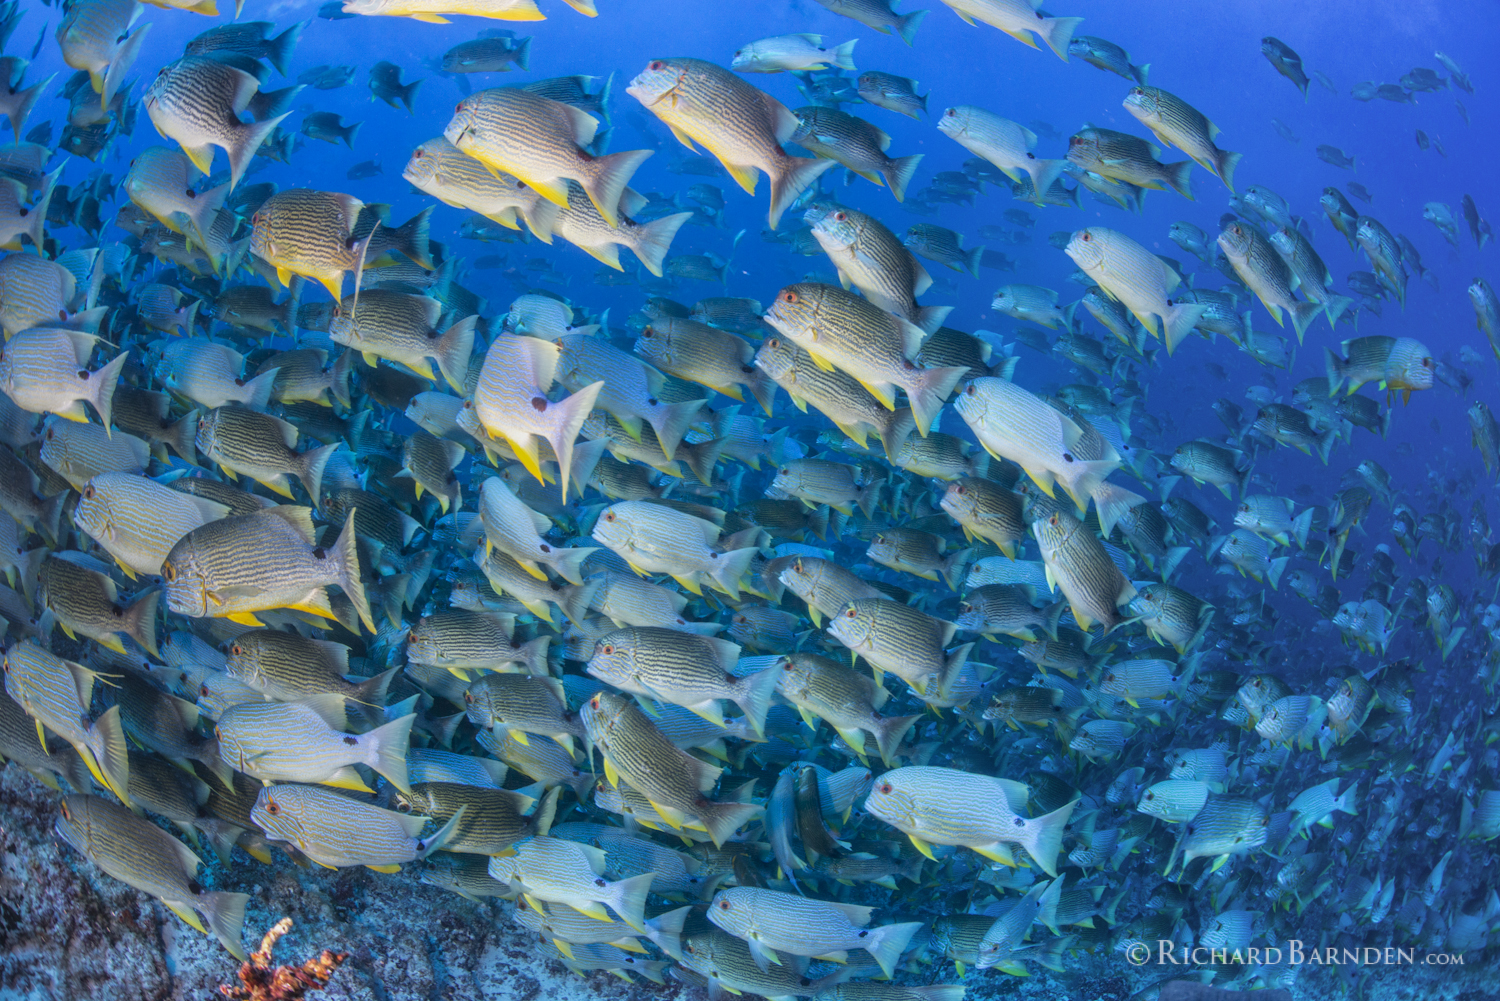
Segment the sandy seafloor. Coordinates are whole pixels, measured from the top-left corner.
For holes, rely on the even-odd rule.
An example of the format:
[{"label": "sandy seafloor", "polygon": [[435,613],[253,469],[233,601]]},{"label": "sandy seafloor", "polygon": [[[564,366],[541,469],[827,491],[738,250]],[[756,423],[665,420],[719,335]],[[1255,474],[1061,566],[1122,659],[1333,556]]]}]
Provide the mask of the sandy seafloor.
[{"label": "sandy seafloor", "polygon": [[[605,972],[582,977],[536,954],[536,938],[509,920],[508,904],[498,901],[477,904],[419,881],[414,865],[397,875],[382,875],[363,868],[304,871],[280,855],[271,867],[245,860],[227,875],[206,846],[200,879],[208,885],[251,894],[245,928],[246,949],[254,949],[265,930],[285,915],[296,923],[274,953],[277,963],[299,963],[327,948],[351,956],[323,992],[308,997],[330,1001],[456,1001],[485,998],[500,1001],[635,1001],[706,998],[706,992],[669,979],[665,988],[641,979],[633,985]],[[0,1001],[192,1001],[219,997],[218,984],[234,982],[238,964],[216,941],[191,929],[156,901],[103,873],[52,834],[60,798],[15,765],[0,766]],[[1472,953],[1462,971],[1416,967],[1376,969],[1352,989],[1325,970],[1304,967],[1290,990],[1297,1001],[1363,997],[1367,1001],[1500,1001],[1500,961]],[[1061,977],[1032,963],[1033,975],[1022,979],[994,971],[969,971],[967,1001],[1009,998],[1028,1001],[1124,1001],[1164,975],[1132,968],[1120,953],[1070,958],[1070,974]],[[929,968],[919,982],[955,982],[951,965]]]}]

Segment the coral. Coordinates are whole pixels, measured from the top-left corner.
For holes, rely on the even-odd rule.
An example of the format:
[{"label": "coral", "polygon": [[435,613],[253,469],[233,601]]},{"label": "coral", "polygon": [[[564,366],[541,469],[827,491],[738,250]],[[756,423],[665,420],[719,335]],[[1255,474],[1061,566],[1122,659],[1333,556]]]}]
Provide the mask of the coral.
[{"label": "coral", "polygon": [[308,992],[321,989],[350,955],[346,952],[336,952],[326,949],[316,958],[307,960],[300,966],[271,966],[271,955],[277,941],[291,929],[294,921],[287,916],[273,926],[263,937],[260,948],[242,964],[238,973],[241,986],[220,985],[220,993],[234,1001],[300,1001]]}]

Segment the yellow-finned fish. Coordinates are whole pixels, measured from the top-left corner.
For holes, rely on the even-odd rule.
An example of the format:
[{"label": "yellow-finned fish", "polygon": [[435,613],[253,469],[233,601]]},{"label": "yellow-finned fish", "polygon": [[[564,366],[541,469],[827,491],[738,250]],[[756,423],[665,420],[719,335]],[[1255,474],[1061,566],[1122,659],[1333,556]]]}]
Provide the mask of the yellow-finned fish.
[{"label": "yellow-finned fish", "polygon": [[1191,333],[1207,308],[1199,303],[1173,303],[1167,296],[1181,284],[1181,278],[1171,266],[1126,235],[1103,227],[1090,227],[1074,233],[1066,248],[1067,255],[1106,292],[1125,306],[1147,330],[1166,344],[1169,355]]},{"label": "yellow-finned fish", "polygon": [[403,171],[402,177],[424,192],[450,205],[472,211],[512,229],[518,229],[517,219],[523,221],[533,236],[545,243],[551,243],[559,211],[558,206],[535,189],[502,172],[493,172],[477,160],[461,151],[445,138],[439,137],[424,143],[413,151]]},{"label": "yellow-finned fish", "polygon": [[[371,16],[402,16],[429,23],[444,24],[449,23],[448,15],[476,16],[509,21],[533,21],[546,19],[533,0],[344,0],[343,13]],[[598,16],[594,0],[564,0],[570,7],[590,17]]]},{"label": "yellow-finned fish", "polygon": [[939,131],[992,164],[1014,182],[1030,178],[1033,200],[1041,205],[1054,182],[1058,180],[1067,164],[1067,160],[1038,158],[1032,151],[1038,142],[1038,136],[1026,127],[976,106],[966,105],[947,108],[938,122]]},{"label": "yellow-finned fish", "polygon": [[73,69],[87,71],[93,91],[100,95],[100,108],[108,109],[138,55],[150,27],[149,22],[134,32],[130,31],[143,10],[137,0],[81,0],[69,5],[58,26],[56,36],[65,63]]},{"label": "yellow-finned fish", "polygon": [[291,112],[245,124],[238,117],[260,88],[256,78],[244,70],[208,57],[185,56],[163,69],[149,87],[141,102],[160,135],[177,141],[193,164],[205,174],[211,172],[215,145],[227,153],[230,167],[230,191],[239,183],[260,145]]},{"label": "yellow-finned fish", "polygon": [[182,152],[154,145],[142,151],[132,160],[124,182],[125,191],[133,203],[148,212],[169,229],[189,236],[201,246],[207,247],[207,233],[230,191],[230,185],[226,183],[201,192],[193,192],[192,187],[196,178],[202,174]]},{"label": "yellow-finned fish", "polygon": [[260,790],[251,813],[251,820],[273,840],[289,842],[314,862],[327,868],[365,866],[383,873],[398,872],[401,863],[424,859],[442,848],[456,831],[466,811],[461,808],[443,827],[425,839],[418,836],[430,818],[382,809],[330,789],[304,785],[267,785]]},{"label": "yellow-finned fish", "polygon": [[692,58],[652,59],[626,90],[662,121],[683,144],[696,152],[695,141],[715,156],[747,193],[754,194],[760,171],[769,175],[771,187],[769,227],[775,230],[783,213],[809,185],[833,165],[833,161],[791,157],[781,148],[801,126],[796,116],[781,103],[716,64]]},{"label": "yellow-finned fish", "polygon": [[113,397],[129,353],[123,352],[97,370],[91,372],[84,368],[99,338],[81,332],[62,329],[36,328],[12,335],[0,351],[0,390],[19,408],[34,413],[53,413],[72,421],[88,421],[85,401],[92,406],[105,430],[110,433]]},{"label": "yellow-finned fish", "polygon": [[474,93],[460,101],[443,135],[456,148],[494,170],[513,175],[562,208],[568,206],[568,180],[577,181],[608,225],[617,226],[621,196],[633,173],[652,154],[652,150],[631,150],[597,157],[583,149],[594,141],[599,121],[578,108],[519,88],[492,88]]},{"label": "yellow-finned fish", "polygon": [[1219,177],[1230,191],[1234,191],[1233,176],[1242,154],[1219,149],[1214,143],[1220,129],[1199,111],[1180,98],[1157,87],[1141,85],[1131,89],[1123,103],[1124,107],[1155,134],[1158,140],[1168,146],[1179,148],[1199,164]]},{"label": "yellow-finned fish", "polygon": [[278,192],[266,199],[252,216],[251,253],[275,269],[276,278],[284,286],[289,285],[294,274],[320,281],[338,303],[343,301],[342,285],[344,272],[354,272],[356,289],[360,286],[367,250],[379,229],[378,225],[358,241],[353,235],[365,203],[351,195],[300,188]]},{"label": "yellow-finned fish", "polygon": [[1052,17],[1040,11],[1041,0],[942,0],[970,25],[978,21],[991,25],[1032,48],[1038,48],[1034,36],[1044,41],[1060,59],[1067,63],[1073,34],[1084,19],[1080,17]]}]

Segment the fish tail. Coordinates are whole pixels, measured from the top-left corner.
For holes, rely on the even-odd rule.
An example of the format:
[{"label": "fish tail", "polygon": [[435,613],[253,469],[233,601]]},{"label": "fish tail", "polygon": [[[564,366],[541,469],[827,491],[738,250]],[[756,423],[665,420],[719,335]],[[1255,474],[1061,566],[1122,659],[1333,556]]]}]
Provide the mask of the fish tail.
[{"label": "fish tail", "polygon": [[98,780],[118,797],[121,803],[130,806],[128,795],[129,781],[128,748],[121,718],[120,707],[116,705],[112,707],[90,726],[86,737],[85,762]]},{"label": "fish tail", "polygon": [[598,578],[579,585],[570,585],[554,593],[553,600],[570,620],[576,624],[582,623],[602,581]]},{"label": "fish tail", "polygon": [[873,725],[873,731],[878,749],[882,759],[888,765],[892,765],[900,745],[913,726],[922,719],[922,714],[898,717],[877,717]]},{"label": "fish tail", "polygon": [[334,546],[335,557],[338,561],[338,577],[337,582],[346,594],[364,627],[372,633],[376,632],[368,600],[361,576],[358,554],[358,539],[355,529],[355,519],[356,509],[350,509],[346,522]]},{"label": "fish tail", "polygon": [[567,549],[553,549],[550,565],[570,583],[576,585],[582,583],[582,566],[589,556],[599,551],[599,547],[583,547]]},{"label": "fish tail", "polygon": [[1309,301],[1291,303],[1288,308],[1297,334],[1299,344],[1302,343],[1306,329],[1316,317],[1324,308],[1320,303]]},{"label": "fish tail", "polygon": [[413,102],[418,91],[424,80],[420,80],[413,81],[398,89],[397,93],[400,100],[409,114],[413,114]]},{"label": "fish tail", "polygon": [[430,252],[430,218],[434,207],[429,205],[395,230],[397,243],[395,248],[420,266],[429,271],[435,268]]},{"label": "fish tail", "polygon": [[1057,872],[1055,863],[1061,851],[1063,834],[1070,816],[1080,800],[1075,799],[1062,807],[1041,817],[1025,821],[1021,834],[1022,844],[1035,862],[1051,877],[1056,878]]},{"label": "fish tail", "polygon": [[432,353],[442,374],[452,388],[460,394],[464,392],[470,357],[473,353],[477,315],[472,315],[453,324],[432,344]]},{"label": "fish tail", "polygon": [[952,306],[918,307],[912,322],[926,333],[931,334],[935,332],[941,327],[943,322],[952,311]]},{"label": "fish tail", "polygon": [[1281,557],[1270,561],[1266,574],[1266,581],[1274,590],[1278,589],[1279,582],[1289,562],[1290,557]]},{"label": "fish tail", "polygon": [[666,458],[672,460],[683,437],[697,418],[703,404],[702,400],[691,400],[686,402],[662,405],[654,415],[655,419],[650,421]]},{"label": "fish tail", "polygon": [[872,518],[875,510],[879,503],[881,493],[887,482],[887,478],[882,477],[867,484],[858,490],[855,500],[862,513],[868,518]]},{"label": "fish tail", "polygon": [[892,465],[896,465],[896,457],[900,447],[916,428],[916,420],[911,407],[906,407],[882,413],[885,425],[877,429],[888,459]]},{"label": "fish tail", "polygon": [[356,686],[350,698],[364,706],[375,707],[384,706],[387,700],[389,686],[397,673],[402,669],[398,666],[362,681]]},{"label": "fish tail", "polygon": [[350,378],[353,367],[353,362],[356,352],[347,349],[341,353],[332,366],[329,393],[335,403],[347,410],[352,407],[350,391]]},{"label": "fish tail", "polygon": [[891,160],[880,172],[898,202],[904,201],[905,193],[924,154],[915,154]]},{"label": "fish tail", "polygon": [[101,109],[108,110],[116,93],[136,60],[142,47],[144,40],[151,26],[151,22],[147,22],[134,31],[117,49],[107,68],[102,80],[95,80],[95,89],[99,90],[101,98]]},{"label": "fish tail", "polygon": [[799,195],[823,173],[834,166],[836,161],[829,159],[812,159],[787,156],[775,163],[770,171],[771,185],[771,199],[769,213],[769,228],[775,230],[784,211],[797,199]]},{"label": "fish tail", "polygon": [[273,368],[244,383],[240,388],[244,398],[240,402],[248,408],[264,412],[270,404],[275,388],[275,381],[280,368]]},{"label": "fish tail", "polygon": [[1190,184],[1190,176],[1192,169],[1195,165],[1195,161],[1189,159],[1177,163],[1165,165],[1166,171],[1164,179],[1169,186],[1180,195],[1194,201]]},{"label": "fish tail", "polygon": [[208,927],[224,946],[227,951],[237,959],[243,961],[248,958],[241,940],[246,907],[250,899],[248,894],[219,891],[209,891],[198,894],[193,906],[206,920]]},{"label": "fish tail", "polygon": [[1330,428],[1317,436],[1315,447],[1318,455],[1324,465],[1328,464],[1332,449],[1339,436],[1336,428]]},{"label": "fish tail", "polygon": [[305,85],[296,84],[274,91],[258,91],[251,103],[253,107],[253,117],[259,120],[281,115],[292,110],[292,102]]},{"label": "fish tail", "polygon": [[749,571],[752,560],[760,551],[756,548],[751,547],[731,551],[720,555],[709,575],[722,591],[737,600],[740,593],[739,582]]},{"label": "fish tail", "polygon": [[153,588],[143,592],[125,609],[123,620],[126,634],[150,654],[153,658],[160,659],[156,638],[156,616],[161,594],[160,590]]},{"label": "fish tail", "polygon": [[110,429],[112,418],[112,405],[115,392],[119,384],[121,373],[128,359],[128,351],[123,351],[100,369],[88,375],[88,400],[97,412],[108,435],[112,436]]},{"label": "fish tail", "polygon": [[410,741],[410,732],[416,716],[412,713],[400,717],[374,729],[359,739],[366,743],[366,758],[364,762],[385,778],[401,792],[410,794],[406,757]]},{"label": "fish tail", "polygon": [[544,198],[538,200],[528,209],[521,208],[517,210],[534,237],[544,243],[551,244],[561,209],[558,205]]},{"label": "fish tail", "polygon": [[519,648],[518,655],[518,661],[530,675],[546,678],[549,674],[549,664],[548,653],[552,638],[551,634],[545,634],[528,641]]},{"label": "fish tail", "polygon": [[677,960],[683,959],[681,939],[688,915],[692,912],[692,905],[688,905],[661,914],[646,921],[647,937],[668,955]]},{"label": "fish tail", "polygon": [[303,484],[315,507],[320,504],[321,484],[328,463],[333,453],[342,446],[342,442],[336,442],[330,445],[322,446],[302,454],[300,458],[298,477]]},{"label": "fish tail", "polygon": [[352,149],[353,145],[358,133],[364,122],[355,122],[343,128],[340,134],[340,138],[345,142],[347,147]]},{"label": "fish tail", "polygon": [[759,736],[764,734],[766,716],[769,711],[776,688],[778,673],[774,668],[763,668],[754,673],[738,679],[735,686],[733,700],[745,713],[755,731]]},{"label": "fish tail", "polygon": [[163,434],[164,441],[187,463],[196,465],[197,454],[196,449],[196,432],[201,413],[198,409],[192,409],[182,418],[168,427]]},{"label": "fish tail", "polygon": [[1055,54],[1065,62],[1069,61],[1068,50],[1075,32],[1084,19],[1080,17],[1064,17],[1060,18],[1046,17],[1031,29],[1041,36]]},{"label": "fish tail", "polygon": [[56,76],[55,72],[45,80],[17,94],[15,103],[7,115],[14,133],[16,142],[20,143],[25,121],[33,109],[35,104],[45,89]]},{"label": "fish tail", "polygon": [[291,112],[287,112],[266,119],[260,122],[237,125],[231,129],[228,144],[228,155],[231,171],[230,189],[232,190],[243,176],[256,152],[282,121]]},{"label": "fish tail", "polygon": [[1028,161],[1027,167],[1033,183],[1034,195],[1039,204],[1043,201],[1053,184],[1061,177],[1063,170],[1067,164],[1066,160],[1038,159]]},{"label": "fish tail", "polygon": [[520,41],[515,50],[515,54],[513,58],[513,62],[521,71],[525,72],[529,70],[530,53],[532,40],[532,36],[527,36]]},{"label": "fish tail", "polygon": [[1151,66],[1148,62],[1137,66],[1130,66],[1131,74],[1137,83],[1143,87],[1147,86],[1147,79]]},{"label": "fish tail", "polygon": [[694,808],[699,820],[703,823],[715,845],[722,846],[737,830],[761,812],[761,807],[750,803],[704,802]]},{"label": "fish tail", "polygon": [[928,13],[926,10],[920,10],[897,18],[893,25],[900,38],[909,46],[913,45],[916,32]]},{"label": "fish tail", "polygon": [[918,431],[924,437],[941,416],[942,408],[957,382],[969,372],[967,366],[921,369],[911,374],[909,384],[904,385]]},{"label": "fish tail", "polygon": [[970,274],[975,278],[979,278],[979,271],[986,247],[982,246],[977,246],[966,252],[965,261],[965,265]]},{"label": "fish tail", "polygon": [[310,22],[304,21],[293,25],[274,38],[265,42],[265,57],[284,77],[287,73],[287,66],[303,31]]},{"label": "fish tail", "polygon": [[1219,175],[1226,186],[1232,193],[1234,192],[1233,177],[1234,172],[1242,157],[1241,153],[1219,150],[1218,154],[1217,165]]},{"label": "fish tail", "polygon": [[1342,369],[1342,360],[1330,349],[1325,348],[1325,366],[1326,378],[1329,385],[1329,394],[1330,398],[1336,395],[1344,380]]},{"label": "fish tail", "polygon": [[51,545],[57,547],[62,541],[60,534],[61,528],[61,519],[64,503],[69,498],[69,492],[64,492],[48,499],[43,503],[39,511],[35,527],[41,529]]},{"label": "fish tail", "polygon": [[600,214],[611,227],[617,227],[619,223],[619,204],[629,181],[641,164],[652,155],[653,150],[630,150],[598,157],[589,162],[586,168],[587,176],[579,182]]},{"label": "fish tail", "polygon": [[663,265],[672,242],[681,226],[694,215],[691,211],[670,215],[639,226],[630,231],[634,239],[631,249],[644,266],[656,277],[663,277]]},{"label": "fish tail", "polygon": [[1170,355],[1195,328],[1207,307],[1197,303],[1178,303],[1168,307],[1162,318],[1163,337]]},{"label": "fish tail", "polygon": [[66,165],[47,175],[47,181],[37,202],[30,210],[28,235],[31,237],[33,244],[40,248],[44,239],[44,228],[51,199],[54,193],[57,183]]},{"label": "fish tail", "polygon": [[974,550],[966,548],[954,553],[943,561],[941,573],[950,590],[957,592],[961,589],[961,583],[966,575],[968,566],[974,556]]},{"label": "fish tail", "polygon": [[1330,295],[1324,304],[1324,309],[1329,320],[1330,326],[1335,328],[1338,321],[1355,303],[1352,298],[1340,295]]},{"label": "fish tail", "polygon": [[576,443],[573,452],[571,482],[574,491],[580,498],[588,482],[592,477],[599,461],[609,445],[609,439],[602,438]]},{"label": "fish tail", "polygon": [[416,859],[425,859],[440,849],[450,841],[457,832],[458,826],[468,809],[466,805],[460,807],[449,821],[429,838],[418,841]]},{"label": "fish tail", "polygon": [[648,893],[655,878],[655,872],[647,872],[630,878],[613,882],[609,887],[607,899],[603,901],[628,925],[634,930],[643,934],[646,930],[644,910]]},{"label": "fish tail", "polygon": [[675,457],[683,462],[705,486],[712,486],[713,471],[727,442],[726,438],[717,438],[693,445],[679,445]]},{"label": "fish tail", "polygon": [[853,55],[858,39],[854,39],[837,46],[830,51],[830,60],[837,69],[855,73],[856,69],[853,60]]},{"label": "fish tail", "polygon": [[591,413],[596,399],[605,384],[601,381],[585,387],[562,400],[548,406],[553,416],[552,427],[547,439],[559,461],[559,475],[561,483],[561,497],[567,498],[574,443],[580,429]]},{"label": "fish tail", "polygon": [[863,947],[877,962],[887,977],[892,976],[896,965],[905,951],[915,933],[923,927],[923,922],[909,922],[882,926],[871,931]]}]

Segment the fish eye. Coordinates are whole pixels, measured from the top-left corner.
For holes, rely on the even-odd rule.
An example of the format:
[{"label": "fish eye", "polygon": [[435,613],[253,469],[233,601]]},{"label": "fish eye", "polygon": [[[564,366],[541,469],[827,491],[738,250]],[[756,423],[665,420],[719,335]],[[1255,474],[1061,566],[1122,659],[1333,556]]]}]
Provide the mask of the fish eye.
[{"label": "fish eye", "polygon": [[612,644],[607,644],[602,648],[601,653],[606,656],[612,656],[616,650]]},{"label": "fish eye", "polygon": [[1092,238],[1092,234],[1086,230],[1081,233],[1081,238],[1083,242],[1091,242]]},{"label": "fish eye", "polygon": [[945,112],[945,117],[956,117],[956,109],[949,107]]},{"label": "fish eye", "polygon": [[834,214],[835,221],[846,221],[848,217],[846,212],[840,211]]},{"label": "fish eye", "polygon": [[238,643],[231,645],[230,652],[232,656],[240,656],[243,652],[243,648]]},{"label": "fish eye", "polygon": [[779,347],[780,343],[778,338],[772,338],[767,342],[767,346],[774,349]]},{"label": "fish eye", "polygon": [[779,298],[784,302],[790,304],[794,304],[798,302],[799,298],[798,294],[794,291],[787,289],[782,292]]},{"label": "fish eye", "polygon": [[646,338],[650,338],[654,336],[654,329],[650,326],[646,326],[641,333],[641,337]]},{"label": "fish eye", "polygon": [[613,512],[610,512],[606,512],[604,516],[605,520],[609,522],[615,522],[615,516]]},{"label": "fish eye", "polygon": [[647,69],[650,71],[662,71],[665,67],[665,63],[660,60],[653,60],[648,65]]},{"label": "fish eye", "polygon": [[857,611],[852,607],[845,612],[847,617],[852,619],[857,617]]},{"label": "fish eye", "polygon": [[893,788],[892,784],[888,782],[882,782],[878,788],[878,791],[882,794],[889,794],[892,792]]},{"label": "fish eye", "polygon": [[731,909],[731,903],[727,900],[721,900],[718,905],[720,909],[726,911]]},{"label": "fish eye", "polygon": [[94,488],[91,483],[86,485],[83,494],[84,499],[88,500],[94,498]]},{"label": "fish eye", "polygon": [[176,571],[174,565],[168,564],[162,568],[162,574],[168,583],[174,582],[176,577]]},{"label": "fish eye", "polygon": [[966,487],[961,484],[954,487],[954,493],[957,495],[964,495],[966,492]]}]

